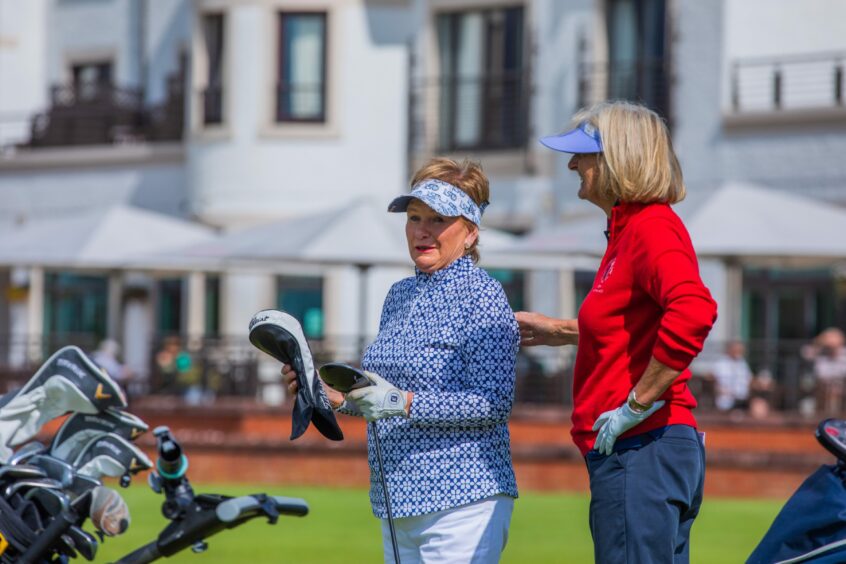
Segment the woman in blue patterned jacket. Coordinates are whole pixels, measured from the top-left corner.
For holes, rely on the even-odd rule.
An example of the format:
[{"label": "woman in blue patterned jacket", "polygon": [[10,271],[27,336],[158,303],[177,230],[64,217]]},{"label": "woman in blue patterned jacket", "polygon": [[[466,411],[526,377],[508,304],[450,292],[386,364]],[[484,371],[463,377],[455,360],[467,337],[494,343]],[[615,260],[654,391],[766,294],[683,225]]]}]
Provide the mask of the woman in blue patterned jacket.
[{"label": "woman in blue patterned jacket", "polygon": [[[498,562],[507,540],[508,527],[517,490],[511,459],[507,421],[512,408],[519,333],[516,322],[501,285],[475,264],[478,260],[479,224],[489,196],[488,181],[478,164],[439,158],[426,163],[414,176],[411,194],[394,199],[388,211],[407,213],[406,236],[416,274],[393,285],[384,303],[378,336],[365,352],[362,364],[374,385],[353,391],[345,397],[326,387],[331,402],[343,411],[352,410],[370,421],[382,419],[377,425],[402,564],[420,562],[479,563]],[[379,478],[373,440],[369,437],[369,460],[371,468],[371,500],[374,514],[382,520],[385,561],[393,561],[384,497]],[[292,371],[286,367],[282,372],[292,392],[297,388]]]}]

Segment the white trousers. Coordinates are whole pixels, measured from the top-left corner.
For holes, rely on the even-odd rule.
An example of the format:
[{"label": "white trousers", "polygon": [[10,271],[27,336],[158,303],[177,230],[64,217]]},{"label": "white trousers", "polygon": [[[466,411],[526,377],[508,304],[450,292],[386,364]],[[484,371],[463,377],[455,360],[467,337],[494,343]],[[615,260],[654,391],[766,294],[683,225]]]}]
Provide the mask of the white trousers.
[{"label": "white trousers", "polygon": [[[394,519],[394,521],[401,564],[433,564],[438,563],[461,564],[494,564],[498,562],[507,542],[509,526],[515,498],[504,495],[497,495],[466,505],[425,515]],[[382,526],[384,559],[386,563],[395,563],[389,527],[387,519],[382,519]]]}]

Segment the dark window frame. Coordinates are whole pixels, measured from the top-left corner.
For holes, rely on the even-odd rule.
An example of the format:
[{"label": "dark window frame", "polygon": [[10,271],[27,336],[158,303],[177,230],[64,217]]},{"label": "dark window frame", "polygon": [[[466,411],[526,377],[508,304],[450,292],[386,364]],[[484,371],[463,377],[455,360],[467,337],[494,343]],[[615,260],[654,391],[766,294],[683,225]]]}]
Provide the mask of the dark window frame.
[{"label": "dark window frame", "polygon": [[[277,13],[277,35],[278,39],[277,52],[277,74],[274,95],[275,108],[274,117],[275,123],[312,123],[319,124],[328,122],[328,56],[330,44],[329,31],[330,20],[328,11],[322,10],[307,11],[303,10],[288,11],[282,10]],[[287,87],[289,96],[288,105],[290,107],[290,86],[284,80],[286,73],[286,51],[285,20],[289,18],[302,17],[316,17],[322,18],[323,28],[323,34],[320,85],[320,111],[318,116],[312,117],[299,117],[292,115],[290,111],[285,111],[285,104],[283,104],[283,88]]]},{"label": "dark window frame", "polygon": [[[226,25],[227,15],[225,11],[211,11],[202,13],[201,22],[205,52],[207,60],[207,73],[205,86],[200,94],[201,104],[201,119],[203,126],[215,126],[223,124],[225,120],[224,101],[226,49]],[[207,22],[213,18],[219,18],[218,30],[220,41],[218,58],[219,66],[219,71],[216,75],[217,80],[213,82],[212,59],[208,42],[207,29]]]}]

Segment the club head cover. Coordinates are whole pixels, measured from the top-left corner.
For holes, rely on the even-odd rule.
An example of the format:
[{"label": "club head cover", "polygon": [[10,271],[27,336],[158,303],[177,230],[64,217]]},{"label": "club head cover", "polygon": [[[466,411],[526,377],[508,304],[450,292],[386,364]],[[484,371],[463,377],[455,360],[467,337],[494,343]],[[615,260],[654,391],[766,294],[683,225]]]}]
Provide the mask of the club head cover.
[{"label": "club head cover", "polygon": [[79,405],[74,405],[74,411],[82,411],[88,413],[95,413],[110,408],[125,408],[127,405],[124,393],[118,384],[109,377],[107,373],[95,364],[82,350],[75,346],[67,346],[58,350],[42,365],[31,379],[17,392],[5,395],[0,400],[0,410],[12,401],[12,400],[46,384],[51,378],[59,378],[67,381],[68,388],[75,388]]},{"label": "club head cover", "polygon": [[73,464],[79,474],[99,480],[104,476],[119,477],[127,473],[132,474],[152,468],[153,464],[149,457],[134,444],[115,434],[109,433],[90,440],[77,457]]},{"label": "club head cover", "polygon": [[329,386],[335,390],[345,394],[355,389],[366,387],[372,385],[370,379],[365,375],[363,371],[347,364],[343,363],[327,363],[320,367],[319,372],[321,379]]},{"label": "club head cover", "polygon": [[108,536],[115,536],[124,533],[128,528],[131,521],[129,509],[126,503],[116,490],[103,486],[92,489],[89,515],[94,526]]},{"label": "club head cover", "polygon": [[56,434],[50,446],[50,456],[69,462],[75,461],[82,449],[94,438],[111,433],[132,441],[149,429],[148,425],[141,419],[129,413],[112,409],[108,409],[100,413],[92,414],[74,413],[66,419]]},{"label": "club head cover", "polygon": [[249,340],[257,348],[283,363],[291,366],[296,373],[298,388],[292,415],[292,432],[290,438],[294,440],[304,433],[311,421],[326,438],[338,441],[343,440],[343,435],[320,382],[317,377],[312,355],[299,322],[289,314],[276,310],[263,310],[254,315],[249,324]]}]

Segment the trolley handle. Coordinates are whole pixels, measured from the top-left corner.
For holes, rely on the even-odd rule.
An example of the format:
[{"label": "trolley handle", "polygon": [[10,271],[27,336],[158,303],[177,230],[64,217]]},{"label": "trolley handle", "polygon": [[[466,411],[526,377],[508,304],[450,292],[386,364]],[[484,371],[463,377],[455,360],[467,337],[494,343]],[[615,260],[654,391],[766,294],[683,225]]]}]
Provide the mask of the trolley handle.
[{"label": "trolley handle", "polygon": [[309,508],[306,502],[299,498],[295,498],[279,496],[250,495],[241,497],[228,499],[219,504],[215,510],[218,519],[224,523],[231,523],[241,519],[248,519],[263,514],[274,519],[280,514],[296,516],[304,516],[308,514]]}]

